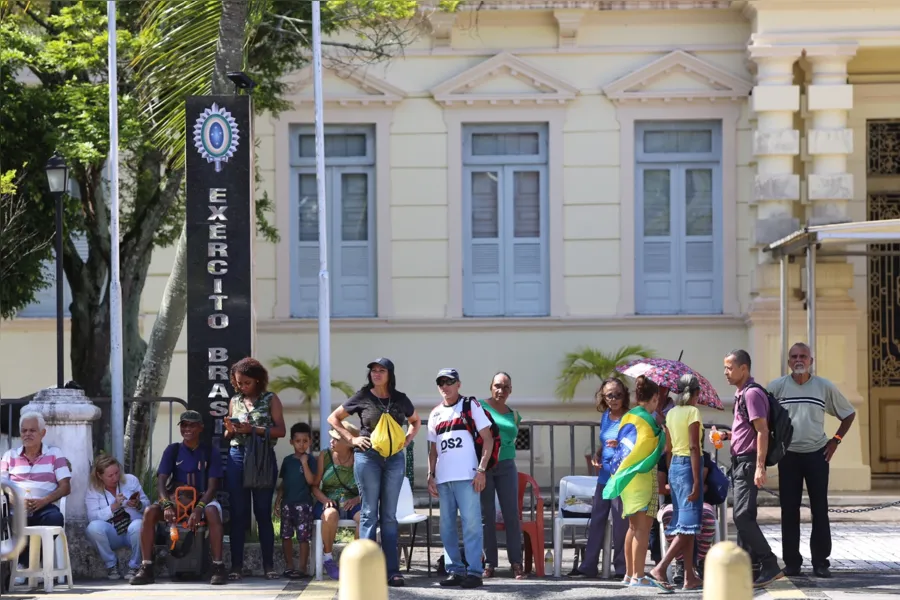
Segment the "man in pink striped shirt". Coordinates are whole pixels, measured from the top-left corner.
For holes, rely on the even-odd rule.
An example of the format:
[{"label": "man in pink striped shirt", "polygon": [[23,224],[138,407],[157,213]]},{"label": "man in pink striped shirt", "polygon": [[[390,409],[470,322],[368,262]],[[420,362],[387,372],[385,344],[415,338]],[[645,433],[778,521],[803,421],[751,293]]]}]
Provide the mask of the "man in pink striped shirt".
[{"label": "man in pink striped shirt", "polygon": [[[46,425],[42,414],[28,413],[20,417],[20,430],[23,446],[7,451],[0,459],[0,477],[7,477],[25,492],[28,512],[27,526],[64,526],[64,516],[54,503],[70,493],[71,471],[67,460],[59,449],[43,444],[43,439],[46,434]],[[27,550],[23,550],[20,559],[27,556]]]}]

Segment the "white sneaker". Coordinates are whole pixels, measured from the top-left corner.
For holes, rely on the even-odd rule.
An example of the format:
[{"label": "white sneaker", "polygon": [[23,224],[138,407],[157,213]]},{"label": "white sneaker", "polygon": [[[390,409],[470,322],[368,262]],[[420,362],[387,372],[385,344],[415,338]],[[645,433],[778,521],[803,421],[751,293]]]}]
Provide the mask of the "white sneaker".
[{"label": "white sneaker", "polygon": [[119,580],[122,578],[120,574],[117,566],[107,568],[107,578],[110,580]]}]

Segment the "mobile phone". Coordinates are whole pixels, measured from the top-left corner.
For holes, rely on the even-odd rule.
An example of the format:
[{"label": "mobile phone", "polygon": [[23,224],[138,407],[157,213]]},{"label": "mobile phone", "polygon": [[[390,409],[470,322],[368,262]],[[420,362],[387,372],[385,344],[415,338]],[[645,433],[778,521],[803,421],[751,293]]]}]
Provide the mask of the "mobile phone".
[{"label": "mobile phone", "polygon": [[140,492],[135,492],[130,496],[129,500],[134,500],[139,498]]},{"label": "mobile phone", "polygon": [[234,425],[237,425],[241,423],[242,422],[240,418],[238,417],[231,417],[229,418],[230,422]]}]

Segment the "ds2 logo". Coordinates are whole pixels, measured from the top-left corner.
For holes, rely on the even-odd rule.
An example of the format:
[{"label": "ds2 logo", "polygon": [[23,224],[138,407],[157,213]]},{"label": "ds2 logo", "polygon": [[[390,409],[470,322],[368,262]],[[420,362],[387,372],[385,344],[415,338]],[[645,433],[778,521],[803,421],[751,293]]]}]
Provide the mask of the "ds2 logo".
[{"label": "ds2 logo", "polygon": [[450,449],[460,448],[463,447],[463,440],[459,437],[441,440],[441,452],[445,452]]}]

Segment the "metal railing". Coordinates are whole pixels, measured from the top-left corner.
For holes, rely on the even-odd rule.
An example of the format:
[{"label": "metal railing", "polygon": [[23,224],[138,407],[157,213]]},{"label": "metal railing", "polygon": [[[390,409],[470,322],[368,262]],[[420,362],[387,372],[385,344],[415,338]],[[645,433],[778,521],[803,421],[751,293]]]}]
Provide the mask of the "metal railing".
[{"label": "metal railing", "polygon": [[[19,421],[21,409],[31,401],[33,397],[0,400],[0,430],[6,438],[5,449],[0,442],[0,450],[5,451],[13,448],[14,440],[20,437],[19,430]],[[168,414],[168,440],[166,445],[170,444],[176,439],[180,439],[180,434],[176,436],[177,425],[175,419],[178,408],[187,409],[187,404],[184,400],[174,397],[134,397],[124,399],[126,417],[129,412],[132,404],[159,405],[166,407]],[[154,468],[162,454],[162,450],[154,457],[154,438],[160,426],[158,418],[149,436],[146,467]],[[101,443],[95,443],[94,456],[102,450],[108,452],[112,446],[109,431],[105,431],[100,434]],[[87,398],[98,406],[104,414],[109,414],[111,409],[111,398],[107,397]],[[126,472],[133,474],[140,479],[143,473],[134,471],[136,465],[124,464]],[[129,448],[128,456],[133,457],[135,449],[136,439],[132,436]],[[142,465],[136,468],[142,469],[146,466]]]}]

